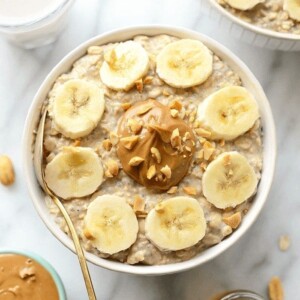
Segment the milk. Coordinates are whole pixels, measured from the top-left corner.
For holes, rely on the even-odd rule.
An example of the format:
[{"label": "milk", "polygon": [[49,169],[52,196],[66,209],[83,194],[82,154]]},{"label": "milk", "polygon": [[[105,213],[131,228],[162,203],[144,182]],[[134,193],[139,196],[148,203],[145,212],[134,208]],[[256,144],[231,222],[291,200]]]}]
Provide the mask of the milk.
[{"label": "milk", "polygon": [[32,48],[53,42],[56,38],[58,34],[64,27],[66,19],[66,15],[74,0],[0,0],[0,31],[6,38],[15,43],[26,48]]}]

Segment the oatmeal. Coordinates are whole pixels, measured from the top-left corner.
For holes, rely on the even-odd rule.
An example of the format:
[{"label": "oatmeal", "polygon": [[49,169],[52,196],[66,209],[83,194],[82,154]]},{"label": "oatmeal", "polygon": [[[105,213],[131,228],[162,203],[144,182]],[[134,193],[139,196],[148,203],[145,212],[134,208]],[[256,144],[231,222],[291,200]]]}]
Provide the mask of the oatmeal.
[{"label": "oatmeal", "polygon": [[300,34],[300,7],[298,3],[298,9],[291,3],[295,0],[274,0],[256,1],[254,7],[247,8],[245,9],[239,8],[234,5],[230,5],[230,0],[216,0],[219,4],[231,13],[242,20],[254,25],[267,29],[279,32],[285,33]]},{"label": "oatmeal", "polygon": [[[183,40],[167,35],[151,36],[135,36],[132,41],[89,47],[86,54],[75,62],[71,70],[57,78],[49,94],[46,102],[49,113],[46,121],[44,146],[45,150],[44,168],[47,182],[62,200],[76,228],[85,249],[98,256],[132,264],[160,265],[188,260],[207,248],[219,243],[239,226],[250,207],[261,175],[262,165],[262,131],[256,102],[248,91],[242,87],[242,80],[228,65],[199,42],[192,40]],[[46,202],[50,212],[63,231],[69,234],[65,221],[51,199],[46,196]]]}]

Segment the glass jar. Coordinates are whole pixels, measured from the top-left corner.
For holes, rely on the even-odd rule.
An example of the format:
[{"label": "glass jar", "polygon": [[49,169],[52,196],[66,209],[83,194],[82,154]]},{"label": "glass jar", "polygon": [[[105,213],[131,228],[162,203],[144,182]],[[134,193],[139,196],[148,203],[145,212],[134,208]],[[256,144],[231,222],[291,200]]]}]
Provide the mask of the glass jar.
[{"label": "glass jar", "polygon": [[13,43],[24,48],[29,49],[49,44],[55,41],[59,34],[65,27],[68,14],[70,8],[74,2],[74,0],[58,0],[39,2],[36,0],[28,0],[26,3],[27,7],[21,6],[21,2],[17,0],[3,0],[0,15],[0,34]]}]

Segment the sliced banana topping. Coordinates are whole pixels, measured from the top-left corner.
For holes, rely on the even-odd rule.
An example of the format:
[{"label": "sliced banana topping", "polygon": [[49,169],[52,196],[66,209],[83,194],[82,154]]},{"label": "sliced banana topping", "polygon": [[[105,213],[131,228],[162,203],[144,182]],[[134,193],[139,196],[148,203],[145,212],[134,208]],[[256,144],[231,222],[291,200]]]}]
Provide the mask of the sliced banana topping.
[{"label": "sliced banana topping", "polygon": [[126,42],[120,43],[114,48],[106,52],[104,56],[104,61],[101,67],[100,71],[100,75],[102,80],[105,85],[112,89],[117,90],[128,90],[135,85],[135,82],[144,76],[148,72],[149,66],[149,57],[146,51],[139,43],[132,41],[128,41]]},{"label": "sliced banana topping", "polygon": [[62,151],[54,157],[52,161],[48,163],[45,169],[45,179],[48,186],[56,195],[66,200],[77,197],[83,197],[92,194],[101,184],[103,180],[103,168],[99,158],[92,148],[78,147],[64,147]]},{"label": "sliced banana topping", "polygon": [[207,200],[216,207],[222,209],[229,207],[235,207],[245,201],[252,196],[256,189],[258,182],[258,180],[253,168],[249,163],[245,157],[237,152],[233,151],[234,152],[226,152],[220,155],[213,161],[209,164],[204,174],[203,173],[202,183],[203,193]]},{"label": "sliced banana topping", "polygon": [[104,94],[98,86],[85,80],[77,79],[70,80],[63,84],[55,96],[53,106],[53,119],[59,132],[61,132],[66,137],[74,139],[88,135],[98,124],[104,112],[105,106]]},{"label": "sliced banana topping", "polygon": [[179,88],[186,88],[201,84],[212,74],[213,57],[209,49],[201,42],[197,40],[187,39],[183,39],[172,43],[171,43],[164,47],[158,55],[156,60],[157,66],[156,70],[159,77],[171,86]]},{"label": "sliced banana topping", "polygon": [[265,2],[265,0],[225,0],[225,2],[229,4],[232,7],[239,10],[247,10],[251,9],[257,5],[257,4]]},{"label": "sliced banana topping", "polygon": [[234,139],[240,135],[243,134],[251,128],[259,117],[258,105],[254,98],[244,87],[238,86],[230,86],[221,89],[207,97],[198,107],[198,120],[204,124],[212,133],[211,139],[219,139],[230,140]]},{"label": "sliced banana topping", "polygon": [[300,21],[300,1],[298,0],[284,0],[283,3],[283,9],[288,12],[288,13],[290,17],[291,18],[297,21]]},{"label": "sliced banana topping", "polygon": [[159,203],[149,213],[145,222],[145,230],[147,238],[157,246],[164,250],[170,250],[174,251],[183,249],[194,245],[200,241],[204,237],[206,230],[206,222],[203,211],[199,203],[196,199],[189,197],[174,197]]},{"label": "sliced banana topping", "polygon": [[100,251],[104,253],[113,254],[129,248],[136,240],[138,231],[138,222],[135,213],[131,207],[124,199],[117,196],[109,195],[103,195],[97,197],[88,207],[84,222],[85,226],[84,231],[85,236],[90,239],[92,244]]}]

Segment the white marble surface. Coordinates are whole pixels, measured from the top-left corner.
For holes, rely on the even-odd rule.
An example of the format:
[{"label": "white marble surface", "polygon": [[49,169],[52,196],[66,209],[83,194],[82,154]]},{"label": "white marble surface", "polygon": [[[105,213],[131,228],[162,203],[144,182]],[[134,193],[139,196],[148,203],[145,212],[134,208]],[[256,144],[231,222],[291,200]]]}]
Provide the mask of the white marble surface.
[{"label": "white marble surface", "polygon": [[[87,298],[78,263],[75,256],[57,241],[46,228],[34,209],[27,191],[22,172],[21,149],[21,137],[26,114],[35,92],[49,71],[68,51],[92,36],[117,27],[141,24],[161,23],[188,27],[209,35],[221,42],[242,58],[249,66],[261,82],[271,102],[277,127],[278,141],[278,161],[274,184],[266,206],[255,224],[241,240],[215,260],[197,268],[180,274],[158,277],[140,277],[115,273],[90,265],[98,299],[130,299],[157,300],[161,299],[206,300],[216,292],[228,289],[243,288],[252,289],[266,296],[266,287],[270,276],[277,275],[282,278],[286,293],[286,300],[296,300],[300,298],[300,261],[299,257],[300,239],[299,227],[300,161],[299,151],[300,147],[300,86],[299,81],[300,53],[284,53],[265,50],[242,44],[225,34],[201,13],[198,0],[154,0],[150,1],[128,0],[77,0],[67,28],[55,44],[34,50],[24,50],[11,45],[0,38],[0,153],[8,153],[14,161],[17,176],[15,185],[10,188],[0,187],[0,247],[23,248],[39,253],[51,262],[62,277],[70,300],[83,300]],[[292,243],[291,248],[285,253],[279,251],[277,241],[281,234],[291,235]]]}]

